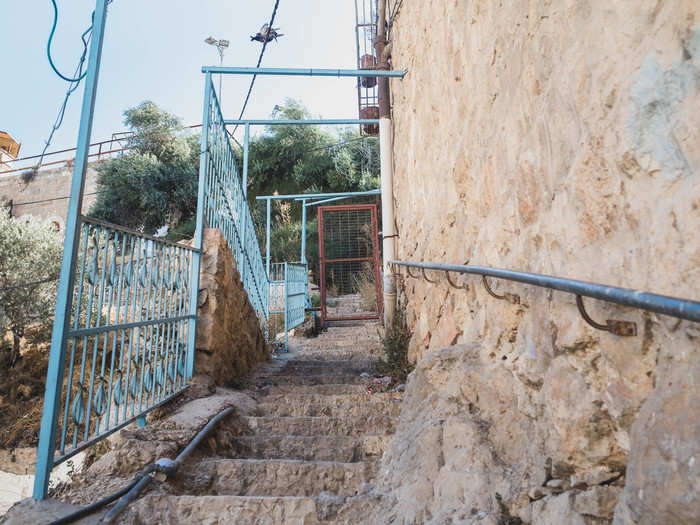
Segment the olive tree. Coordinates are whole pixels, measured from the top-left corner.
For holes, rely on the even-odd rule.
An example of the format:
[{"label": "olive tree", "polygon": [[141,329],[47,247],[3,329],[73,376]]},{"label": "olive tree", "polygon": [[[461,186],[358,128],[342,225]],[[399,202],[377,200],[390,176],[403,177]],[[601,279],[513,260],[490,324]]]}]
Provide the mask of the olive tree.
[{"label": "olive tree", "polygon": [[56,298],[57,283],[60,267],[63,236],[51,221],[38,219],[30,216],[15,218],[0,214],[0,326],[3,336],[8,329],[12,334],[13,343],[9,363],[13,367],[20,355],[20,339],[25,336],[27,328],[34,325],[43,325],[47,328],[51,321]]}]

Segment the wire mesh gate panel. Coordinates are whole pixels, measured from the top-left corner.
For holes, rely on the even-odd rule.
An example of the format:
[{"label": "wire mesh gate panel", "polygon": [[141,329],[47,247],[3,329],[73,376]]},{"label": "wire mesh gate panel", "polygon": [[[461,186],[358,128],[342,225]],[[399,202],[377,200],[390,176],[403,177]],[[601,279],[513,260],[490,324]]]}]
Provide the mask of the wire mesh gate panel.
[{"label": "wire mesh gate panel", "polygon": [[321,318],[323,324],[329,321],[380,319],[382,314],[381,281],[379,265],[378,229],[377,220],[377,206],[373,204],[360,205],[322,206],[318,208],[320,272]]}]

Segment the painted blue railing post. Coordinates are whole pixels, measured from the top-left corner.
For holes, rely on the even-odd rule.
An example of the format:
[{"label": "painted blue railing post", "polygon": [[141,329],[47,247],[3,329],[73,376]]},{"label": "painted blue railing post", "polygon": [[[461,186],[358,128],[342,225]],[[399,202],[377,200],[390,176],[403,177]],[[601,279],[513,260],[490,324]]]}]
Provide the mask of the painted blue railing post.
[{"label": "painted blue railing post", "polygon": [[[307,199],[302,199],[302,228],[301,251],[301,263],[307,266],[306,251],[306,233],[307,211]],[[308,275],[308,270],[307,272],[307,284],[305,287],[305,305],[308,309],[312,307],[309,294]]]},{"label": "painted blue railing post", "polygon": [[209,147],[209,123],[211,107],[212,87],[211,73],[206,73],[205,78],[205,93],[201,141],[196,223],[194,242],[194,247],[197,251],[193,255],[190,283],[189,314],[196,316],[189,321],[188,335],[186,369],[187,378],[191,378],[194,372],[196,333],[200,266],[201,260],[204,214],[204,200],[210,152]]},{"label": "painted blue railing post", "polygon": [[284,315],[283,313],[284,321],[284,345],[285,351],[289,351],[288,341],[289,319],[289,272],[288,265],[285,261],[284,266]]},{"label": "painted blue railing post", "polygon": [[301,263],[305,264],[307,263],[306,256],[306,230],[307,212],[306,199],[302,199],[302,226],[301,249],[301,257],[300,259]]},{"label": "painted blue railing post", "polygon": [[36,473],[33,493],[34,499],[44,499],[47,494],[50,475],[53,465],[58,416],[60,410],[66,345],[66,335],[69,330],[75,277],[75,267],[74,262],[77,258],[80,236],[80,217],[92,127],[107,10],[107,0],[97,0],[94,15],[89,60],[81,112],[81,118],[66,226],[63,257],[58,290],[42,418],[37,456]]},{"label": "painted blue railing post", "polygon": [[249,162],[249,151],[250,129],[250,124],[246,122],[244,130],[244,143],[243,160],[243,164],[242,187],[244,196],[247,198],[248,166]]},{"label": "painted blue railing post", "polygon": [[270,233],[271,211],[271,200],[267,198],[266,217],[266,270],[269,279],[270,271],[270,264],[271,260],[270,247]]}]

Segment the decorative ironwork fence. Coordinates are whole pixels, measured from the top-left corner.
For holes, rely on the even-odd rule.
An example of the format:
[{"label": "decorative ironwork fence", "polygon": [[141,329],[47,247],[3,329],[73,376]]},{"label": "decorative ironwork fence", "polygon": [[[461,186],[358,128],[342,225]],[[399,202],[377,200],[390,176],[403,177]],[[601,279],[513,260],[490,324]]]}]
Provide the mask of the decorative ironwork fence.
[{"label": "decorative ironwork fence", "polygon": [[61,385],[56,396],[48,398],[45,408],[49,414],[56,414],[54,424],[57,431],[51,442],[42,443],[47,461],[37,461],[37,471],[43,469],[47,478],[52,467],[145,414],[179,393],[188,386],[188,339],[196,313],[189,311],[191,268],[198,251],[187,245],[172,243],[87,217],[81,217],[79,225],[79,246],[75,264],[75,279],[73,287],[71,312],[67,313],[70,329],[65,333],[59,378],[51,378]]},{"label": "decorative ironwork fence", "polygon": [[269,308],[268,277],[261,253],[246,195],[236,165],[234,155],[210,74],[206,75],[204,119],[202,130],[203,157],[200,169],[200,179],[203,183],[204,198],[203,202],[204,216],[209,227],[220,228],[235,258],[244,287],[263,327],[267,325]]}]

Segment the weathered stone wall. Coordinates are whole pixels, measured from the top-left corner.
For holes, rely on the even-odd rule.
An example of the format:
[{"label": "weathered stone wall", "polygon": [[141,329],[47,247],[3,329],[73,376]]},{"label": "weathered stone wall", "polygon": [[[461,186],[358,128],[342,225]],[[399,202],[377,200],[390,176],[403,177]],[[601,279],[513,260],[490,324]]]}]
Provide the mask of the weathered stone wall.
[{"label": "weathered stone wall", "polygon": [[[40,170],[33,180],[28,183],[23,182],[21,172],[0,176],[0,204],[13,200],[12,212],[13,216],[31,215],[43,218],[49,218],[56,221],[63,230],[67,214],[73,171],[73,165],[67,165],[59,168]],[[95,201],[97,174],[92,163],[88,167],[86,178],[82,210],[85,215]]]},{"label": "weathered stone wall", "polygon": [[200,272],[199,299],[196,351],[195,373],[205,374],[215,379],[217,384],[225,385],[248,374],[256,365],[268,359],[269,355],[264,338],[255,312],[248,299],[237,269],[235,260],[220,230],[209,228],[203,232],[203,248]]},{"label": "weathered stone wall", "polygon": [[[395,195],[400,259],[473,264],[524,270],[696,299],[700,298],[700,4],[693,0],[491,2],[485,0],[405,1],[392,29],[393,67],[410,69],[404,81],[392,81],[395,127]],[[589,300],[587,306],[593,318],[635,320],[640,335],[626,339],[593,329],[579,317],[573,295],[491,280],[496,291],[519,294],[520,306],[492,298],[473,276],[466,292],[408,279],[409,316],[414,332],[410,354],[419,366],[410,382],[401,427],[383,465],[384,483],[398,499],[399,523],[442,522],[466,507],[495,519],[511,512],[532,523],[594,523],[610,521],[614,504],[616,523],[689,523],[700,514],[698,378],[700,330],[697,324]],[[462,351],[440,350],[456,343]]]}]

